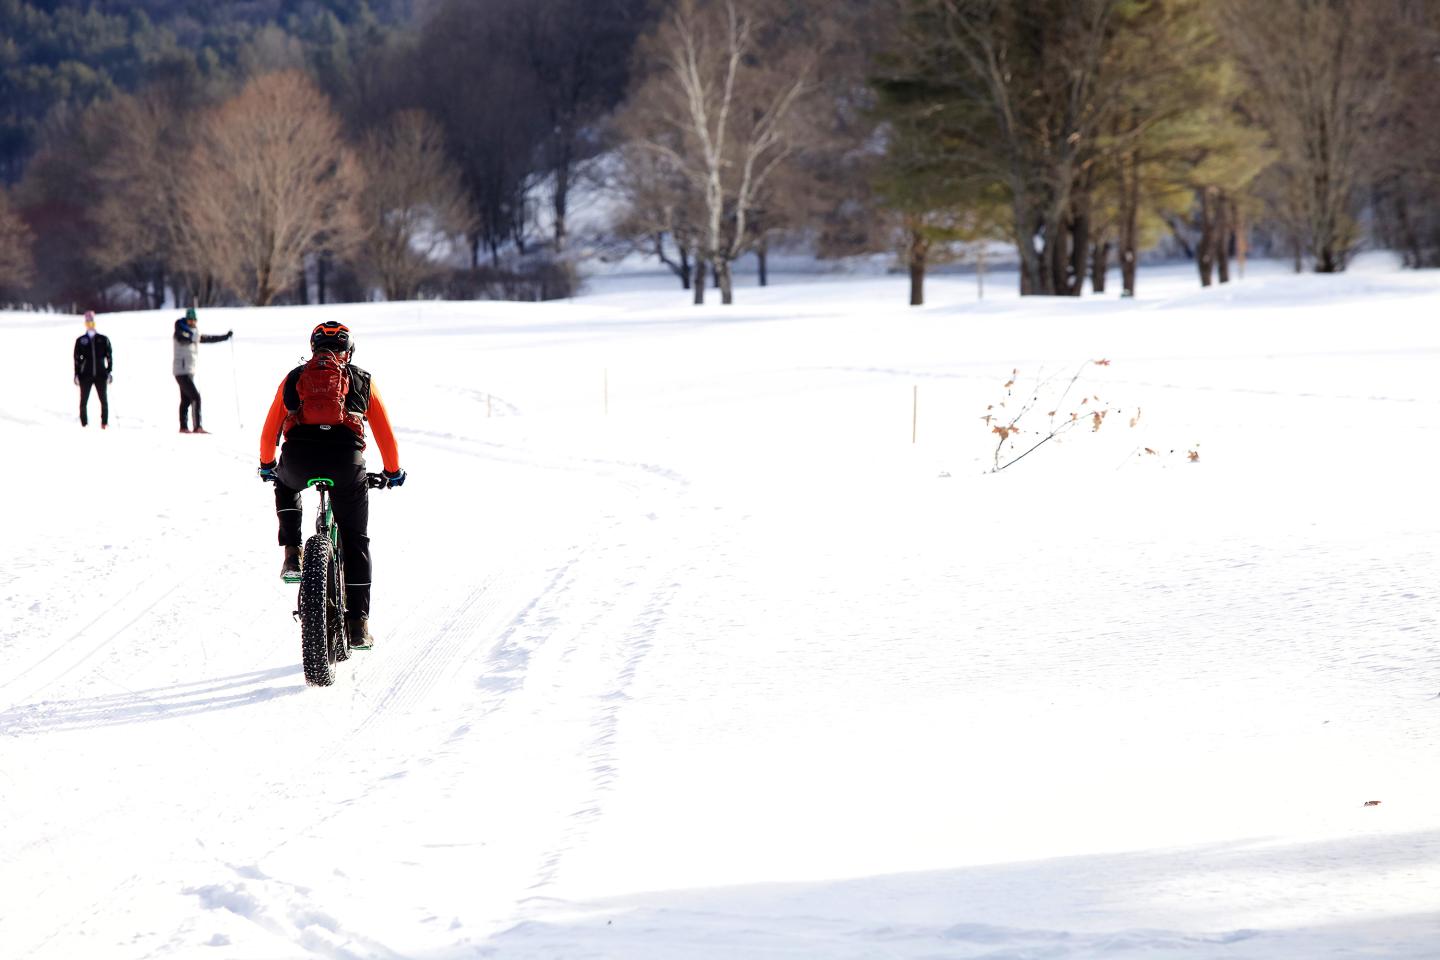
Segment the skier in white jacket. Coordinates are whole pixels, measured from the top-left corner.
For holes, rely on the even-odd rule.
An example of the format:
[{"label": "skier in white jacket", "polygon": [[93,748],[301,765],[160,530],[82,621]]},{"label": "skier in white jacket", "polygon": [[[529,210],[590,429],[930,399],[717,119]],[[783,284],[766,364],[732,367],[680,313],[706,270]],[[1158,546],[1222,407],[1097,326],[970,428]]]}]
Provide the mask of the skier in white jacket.
[{"label": "skier in white jacket", "polygon": [[[221,335],[199,335],[198,330],[198,321],[195,308],[188,308],[184,317],[175,322],[173,371],[180,391],[179,432],[203,434],[209,432],[203,429],[201,421],[201,396],[193,381],[197,365],[199,344],[228,341],[233,335],[233,330]],[[189,425],[189,412],[192,405],[194,409],[193,430]]]}]

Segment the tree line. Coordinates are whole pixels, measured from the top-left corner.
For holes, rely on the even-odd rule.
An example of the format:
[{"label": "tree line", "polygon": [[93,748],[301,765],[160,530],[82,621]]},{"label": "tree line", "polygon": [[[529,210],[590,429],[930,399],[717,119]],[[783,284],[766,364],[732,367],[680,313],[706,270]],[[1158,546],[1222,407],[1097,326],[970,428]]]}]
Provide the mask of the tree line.
[{"label": "tree line", "polygon": [[[1426,94],[1440,77],[1440,5],[1432,0],[278,0],[228,5],[194,1],[0,3],[0,210],[0,302],[107,307],[485,296],[555,297],[572,292],[578,259],[642,253],[668,266],[699,303],[710,288],[731,303],[736,260],[754,253],[763,283],[772,246],[798,243],[822,256],[888,253],[909,274],[911,303],[923,303],[925,275],[940,262],[1010,247],[1024,294],[1067,295],[1103,290],[1114,267],[1126,294],[1135,293],[1142,254],[1162,243],[1193,258],[1200,283],[1226,282],[1252,251],[1291,258],[1297,270],[1341,271],[1365,241],[1398,250],[1409,267],[1440,265],[1440,136],[1425,119]],[[602,198],[611,214],[601,229],[576,233],[575,197]]]}]

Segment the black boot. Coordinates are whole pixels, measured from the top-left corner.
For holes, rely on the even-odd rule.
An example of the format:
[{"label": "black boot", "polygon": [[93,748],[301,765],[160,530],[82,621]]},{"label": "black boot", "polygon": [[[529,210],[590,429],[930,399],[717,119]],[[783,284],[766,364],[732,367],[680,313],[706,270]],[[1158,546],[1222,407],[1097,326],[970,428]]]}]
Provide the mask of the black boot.
[{"label": "black boot", "polygon": [[284,551],[284,557],[281,574],[282,578],[285,582],[298,582],[301,574],[300,562],[301,558],[301,548],[297,546],[285,546]]},{"label": "black boot", "polygon": [[374,642],[368,628],[368,618],[361,616],[352,616],[347,619],[347,624],[349,636],[349,646],[353,649],[371,649]]}]

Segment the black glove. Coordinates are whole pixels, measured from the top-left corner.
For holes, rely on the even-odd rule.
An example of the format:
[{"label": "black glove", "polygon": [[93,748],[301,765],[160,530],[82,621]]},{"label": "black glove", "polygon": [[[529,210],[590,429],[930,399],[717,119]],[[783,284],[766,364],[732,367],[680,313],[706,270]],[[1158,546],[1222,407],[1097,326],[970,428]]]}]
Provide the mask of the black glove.
[{"label": "black glove", "polygon": [[403,485],[407,477],[406,471],[403,468],[393,472],[388,470],[383,472],[387,488],[394,488]]},{"label": "black glove", "polygon": [[256,473],[262,481],[271,482],[278,480],[277,465],[277,461],[270,461],[261,463]]},{"label": "black glove", "polygon": [[224,339],[227,340],[233,338],[233,330],[229,330],[225,335]]}]

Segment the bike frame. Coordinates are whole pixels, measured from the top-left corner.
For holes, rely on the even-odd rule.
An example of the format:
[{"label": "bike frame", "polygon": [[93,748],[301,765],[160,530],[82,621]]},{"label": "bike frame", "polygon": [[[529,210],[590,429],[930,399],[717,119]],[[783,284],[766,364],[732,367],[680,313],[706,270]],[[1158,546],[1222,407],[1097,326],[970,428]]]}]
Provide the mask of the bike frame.
[{"label": "bike frame", "polygon": [[320,508],[316,523],[316,533],[326,536],[338,549],[338,529],[334,527],[332,509],[329,501],[328,492],[334,485],[333,480],[326,478],[315,478],[307,481],[307,487],[317,489],[320,499]]},{"label": "bike frame", "polygon": [[[313,488],[317,490],[320,500],[316,521],[316,533],[328,539],[332,545],[334,561],[341,575],[339,579],[343,585],[343,559],[341,548],[339,530],[333,519],[333,511],[328,492],[335,486],[332,478],[311,478],[307,483],[307,488]],[[336,601],[343,624],[347,612],[345,604],[346,600],[345,591],[342,586]]]}]

